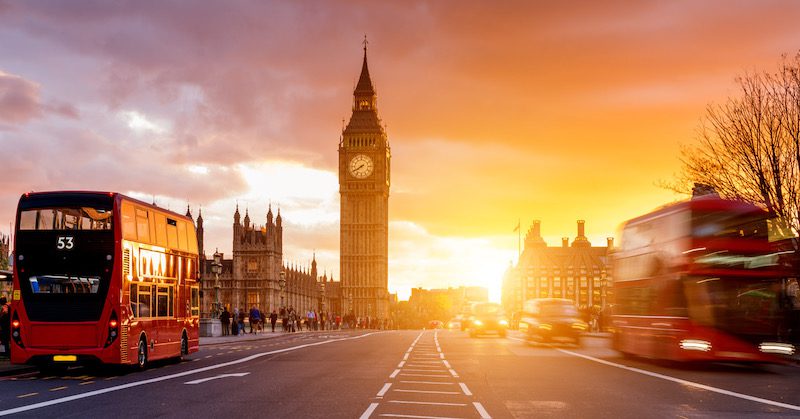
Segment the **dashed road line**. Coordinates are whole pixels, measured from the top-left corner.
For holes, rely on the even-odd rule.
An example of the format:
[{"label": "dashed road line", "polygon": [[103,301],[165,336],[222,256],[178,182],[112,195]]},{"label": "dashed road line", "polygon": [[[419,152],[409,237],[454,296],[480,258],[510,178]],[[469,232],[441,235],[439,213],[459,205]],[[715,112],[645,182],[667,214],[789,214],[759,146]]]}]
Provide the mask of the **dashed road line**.
[{"label": "dashed road line", "polygon": [[32,392],[34,393],[30,393],[19,395],[18,394],[17,398],[25,398],[35,396],[39,394],[38,392]]},{"label": "dashed road line", "polygon": [[403,383],[416,384],[422,384],[443,385],[454,385],[457,383],[447,382],[443,382],[423,381],[416,381],[402,380],[399,382]]},{"label": "dashed road line", "polygon": [[360,417],[360,419],[368,419],[374,411],[378,406],[380,404],[376,403],[371,403],[370,405]]},{"label": "dashed road line", "polygon": [[79,385],[85,385],[92,384],[95,382],[93,381],[85,381],[78,384]]},{"label": "dashed road line", "polygon": [[409,401],[393,400],[388,403],[409,404],[429,405],[448,406],[466,406],[466,403],[457,403],[435,402],[429,402]]},{"label": "dashed road line", "polygon": [[458,392],[438,391],[422,390],[400,389],[396,389],[392,391],[399,392],[415,393],[432,394],[442,394],[455,395],[459,395],[462,393]]},{"label": "dashed road line", "polygon": [[52,392],[64,390],[68,388],[67,386],[62,386],[54,388],[53,388],[48,391]]},{"label": "dashed road line", "polygon": [[443,374],[436,375],[430,374],[421,374],[411,373],[409,374],[403,373],[399,375],[406,376],[410,376],[429,377],[450,377],[449,375]]},{"label": "dashed road line", "polygon": [[473,395],[471,391],[468,388],[465,383],[458,383],[462,390],[466,396],[471,396]]},{"label": "dashed road line", "polygon": [[421,419],[462,419],[464,418],[452,417],[429,416],[408,415],[396,414],[382,414],[379,416],[386,417],[408,418]]},{"label": "dashed road line", "polygon": [[377,393],[377,397],[383,397],[390,388],[393,385],[390,383],[385,383],[382,389]]},{"label": "dashed road line", "polygon": [[400,369],[396,369],[390,376],[390,378],[394,378],[399,374],[401,370]]},{"label": "dashed road line", "polygon": [[458,378],[459,376],[454,369],[450,368],[449,371],[453,377]]},{"label": "dashed road line", "polygon": [[491,417],[489,414],[480,402],[473,402],[473,404],[478,412],[481,416],[481,419],[491,419]]}]

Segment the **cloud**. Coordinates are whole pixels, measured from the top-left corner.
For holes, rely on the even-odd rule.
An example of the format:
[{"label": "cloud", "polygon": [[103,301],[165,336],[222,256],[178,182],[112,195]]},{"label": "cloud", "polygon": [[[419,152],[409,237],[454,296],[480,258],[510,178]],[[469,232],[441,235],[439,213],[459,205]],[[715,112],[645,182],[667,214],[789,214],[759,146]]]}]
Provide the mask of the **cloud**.
[{"label": "cloud", "polygon": [[38,117],[42,115],[42,107],[39,100],[39,86],[21,77],[0,71],[0,122],[11,124],[21,124]]}]

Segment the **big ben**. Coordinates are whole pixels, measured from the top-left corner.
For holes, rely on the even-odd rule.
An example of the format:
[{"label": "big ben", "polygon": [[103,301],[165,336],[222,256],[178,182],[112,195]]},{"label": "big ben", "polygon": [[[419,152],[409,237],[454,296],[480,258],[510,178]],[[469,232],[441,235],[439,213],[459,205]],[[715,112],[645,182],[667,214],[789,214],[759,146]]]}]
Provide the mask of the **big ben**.
[{"label": "big ben", "polygon": [[370,78],[367,62],[367,50],[365,41],[363,62],[360,76],[353,94],[352,117],[342,133],[339,145],[340,227],[340,272],[342,288],[342,298],[347,312],[356,316],[383,319],[388,318],[388,204],[390,185],[390,166],[391,154],[388,139],[377,110],[377,95]]}]

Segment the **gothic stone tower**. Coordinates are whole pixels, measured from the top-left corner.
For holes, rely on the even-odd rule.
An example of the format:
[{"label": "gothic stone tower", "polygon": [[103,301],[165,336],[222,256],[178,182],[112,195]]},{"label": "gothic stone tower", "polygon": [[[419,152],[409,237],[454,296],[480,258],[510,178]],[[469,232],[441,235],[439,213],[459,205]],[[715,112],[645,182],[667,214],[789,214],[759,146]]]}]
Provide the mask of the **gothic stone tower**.
[{"label": "gothic stone tower", "polygon": [[351,119],[343,132],[339,146],[340,222],[340,271],[342,291],[341,297],[347,313],[352,312],[357,316],[369,316],[375,318],[388,318],[388,203],[390,184],[390,149],[386,133],[377,112],[377,95],[369,75],[365,43],[362,69],[354,94]]}]

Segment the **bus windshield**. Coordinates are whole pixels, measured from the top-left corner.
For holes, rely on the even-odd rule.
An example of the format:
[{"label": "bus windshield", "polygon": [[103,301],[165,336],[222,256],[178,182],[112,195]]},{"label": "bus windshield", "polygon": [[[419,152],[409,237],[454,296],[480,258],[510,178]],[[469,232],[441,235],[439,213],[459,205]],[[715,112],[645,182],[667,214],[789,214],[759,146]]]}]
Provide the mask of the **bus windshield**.
[{"label": "bus windshield", "polygon": [[97,294],[101,282],[101,278],[97,276],[77,276],[55,275],[40,275],[36,276],[30,276],[28,279],[31,287],[31,291],[35,294]]},{"label": "bus windshield", "polygon": [[19,230],[110,230],[112,227],[112,212],[110,209],[86,207],[72,208],[61,207],[59,208],[41,208],[22,210],[20,214]]}]

